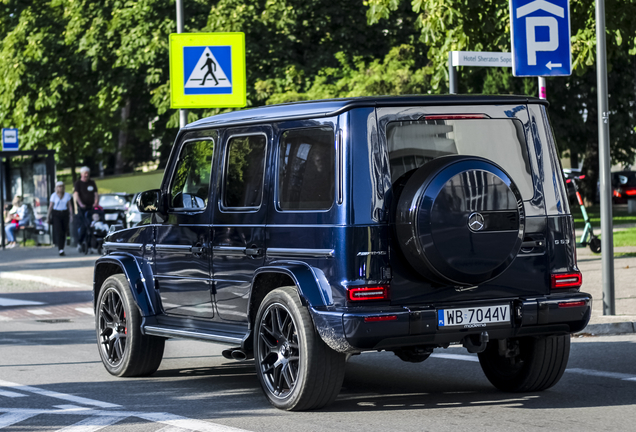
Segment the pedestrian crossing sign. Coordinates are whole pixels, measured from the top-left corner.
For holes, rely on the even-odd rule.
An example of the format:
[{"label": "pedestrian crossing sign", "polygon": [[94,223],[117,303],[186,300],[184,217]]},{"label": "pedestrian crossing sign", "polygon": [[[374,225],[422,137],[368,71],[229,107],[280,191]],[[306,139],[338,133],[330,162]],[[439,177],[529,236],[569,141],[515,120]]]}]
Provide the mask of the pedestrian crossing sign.
[{"label": "pedestrian crossing sign", "polygon": [[242,107],[246,106],[246,83],[245,42],[244,33],[183,33],[170,35],[170,94],[171,108],[211,108]]}]

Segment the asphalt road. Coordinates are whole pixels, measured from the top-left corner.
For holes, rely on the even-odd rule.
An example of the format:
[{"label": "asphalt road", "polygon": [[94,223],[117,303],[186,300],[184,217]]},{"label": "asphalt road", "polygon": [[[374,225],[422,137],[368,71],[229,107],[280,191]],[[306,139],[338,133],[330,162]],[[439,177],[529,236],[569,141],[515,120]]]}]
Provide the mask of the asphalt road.
[{"label": "asphalt road", "polygon": [[[162,366],[153,377],[125,379],[110,376],[101,364],[97,350],[92,316],[80,311],[69,319],[58,319],[65,312],[46,306],[47,296],[42,293],[0,293],[0,301],[11,299],[35,301],[46,305],[28,306],[30,310],[43,310],[51,313],[0,321],[0,429],[10,431],[62,431],[66,432],[113,431],[160,431],[164,432],[195,431],[334,431],[526,431],[548,428],[561,431],[602,430],[633,430],[636,420],[636,335],[574,338],[568,369],[559,384],[543,393],[507,394],[495,390],[484,377],[475,356],[458,347],[437,350],[433,357],[420,364],[404,363],[391,353],[367,353],[350,358],[343,389],[334,404],[321,411],[294,413],[273,409],[262,394],[254,372],[254,361],[240,362],[228,361],[221,356],[222,345],[179,340],[168,341]],[[67,310],[84,309],[86,299],[75,293],[62,291],[55,294],[60,303],[67,303]]]}]

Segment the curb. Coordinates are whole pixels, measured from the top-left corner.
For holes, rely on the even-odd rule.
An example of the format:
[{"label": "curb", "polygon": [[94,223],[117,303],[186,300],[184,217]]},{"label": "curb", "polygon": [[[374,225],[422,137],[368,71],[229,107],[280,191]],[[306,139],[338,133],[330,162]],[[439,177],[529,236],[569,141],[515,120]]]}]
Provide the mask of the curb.
[{"label": "curb", "polygon": [[576,336],[590,335],[594,336],[603,335],[608,335],[631,334],[636,333],[636,322],[628,322],[599,323],[593,324],[588,324],[582,331],[572,334]]},{"label": "curb", "polygon": [[64,288],[80,288],[88,290],[92,290],[92,287],[88,285],[80,283],[49,277],[38,276],[15,272],[0,272],[0,279],[7,279],[14,280],[35,282],[44,284],[55,287]]}]

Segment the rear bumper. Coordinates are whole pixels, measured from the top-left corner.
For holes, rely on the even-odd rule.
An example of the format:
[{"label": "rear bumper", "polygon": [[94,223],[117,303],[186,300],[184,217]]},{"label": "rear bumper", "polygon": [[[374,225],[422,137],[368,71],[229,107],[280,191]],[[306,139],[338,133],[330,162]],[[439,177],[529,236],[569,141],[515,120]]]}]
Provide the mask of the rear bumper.
[{"label": "rear bumper", "polygon": [[[455,342],[459,342],[466,336],[487,331],[491,339],[541,335],[574,333],[586,327],[591,315],[592,297],[585,293],[563,293],[541,297],[508,299],[497,301],[482,301],[468,304],[459,303],[436,305],[441,308],[455,308],[494,305],[508,302],[511,306],[511,322],[503,325],[465,328],[455,327],[451,329],[439,328],[437,321],[437,309],[432,307],[399,307],[367,308],[344,312],[323,311],[310,308],[311,315],[322,339],[333,349],[340,352],[358,352],[368,350],[391,349],[408,346],[442,346]],[[368,317],[387,317],[392,317],[389,321],[368,321]]]}]

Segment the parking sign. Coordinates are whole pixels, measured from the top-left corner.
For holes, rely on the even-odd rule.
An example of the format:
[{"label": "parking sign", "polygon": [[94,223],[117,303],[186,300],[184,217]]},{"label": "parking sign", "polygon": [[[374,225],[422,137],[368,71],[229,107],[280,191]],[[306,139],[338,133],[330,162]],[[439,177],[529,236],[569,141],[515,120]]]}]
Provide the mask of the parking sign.
[{"label": "parking sign", "polygon": [[14,128],[2,128],[2,150],[7,151],[15,151],[19,150],[18,129]]},{"label": "parking sign", "polygon": [[510,0],[511,34],[512,44],[513,76],[564,76],[571,75],[571,54],[569,0]]}]

